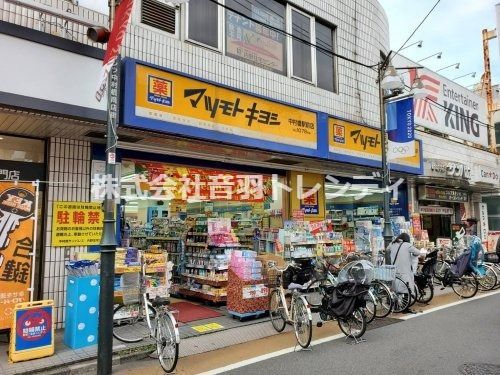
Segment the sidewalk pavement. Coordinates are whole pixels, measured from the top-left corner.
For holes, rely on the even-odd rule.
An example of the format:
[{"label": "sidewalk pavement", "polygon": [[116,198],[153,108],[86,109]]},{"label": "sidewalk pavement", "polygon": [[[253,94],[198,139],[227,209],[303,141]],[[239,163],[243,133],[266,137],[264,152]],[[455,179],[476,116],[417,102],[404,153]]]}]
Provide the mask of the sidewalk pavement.
[{"label": "sidewalk pavement", "polygon": [[[195,321],[185,324],[179,322],[179,330],[181,335],[180,356],[187,356],[212,350],[236,343],[240,343],[266,337],[276,333],[270,324],[267,316],[252,320],[240,321],[229,316],[225,307],[213,308],[219,311],[223,315],[219,317]],[[53,356],[34,360],[15,363],[8,363],[8,338],[6,334],[0,334],[0,374],[4,375],[57,374],[79,374],[92,373],[90,366],[94,365],[97,357],[97,345],[87,347],[79,349],[71,349],[63,343],[64,330],[57,330],[55,334],[55,352]],[[114,364],[122,363],[127,360],[146,357],[156,348],[153,340],[148,338],[138,343],[129,344],[113,339],[113,346]]]},{"label": "sidewalk pavement", "polygon": [[[271,325],[267,316],[257,319],[241,322],[228,316],[225,307],[219,307],[220,311],[223,315],[219,317],[197,321],[186,324],[180,323],[179,329],[181,334],[180,357],[185,357],[255,340],[278,334]],[[97,345],[74,350],[64,345],[63,340],[63,330],[57,330],[55,337],[55,352],[54,356],[29,361],[14,363],[8,363],[8,345],[4,339],[0,344],[0,375],[31,375],[35,374],[54,375],[65,375],[96,374]],[[139,343],[127,344],[114,339],[113,344],[113,365],[123,364],[128,361],[145,358],[155,350],[154,340],[146,339]],[[436,286],[435,291],[436,298],[446,301],[453,299],[454,293],[448,288],[442,291]],[[319,318],[314,314],[313,319],[315,323]],[[377,320],[370,325],[378,325]],[[288,326],[287,331],[292,329]],[[437,306],[433,304],[428,307]]]}]

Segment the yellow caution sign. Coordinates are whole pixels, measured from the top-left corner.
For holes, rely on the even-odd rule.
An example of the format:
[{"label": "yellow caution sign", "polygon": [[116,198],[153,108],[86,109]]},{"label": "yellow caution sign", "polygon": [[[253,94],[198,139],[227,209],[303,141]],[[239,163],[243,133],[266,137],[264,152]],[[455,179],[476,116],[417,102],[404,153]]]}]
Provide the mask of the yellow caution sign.
[{"label": "yellow caution sign", "polygon": [[9,349],[9,360],[13,362],[17,362],[50,356],[54,354],[54,336],[53,313],[54,302],[50,300],[22,303],[15,304],[13,319],[11,329],[11,337]]}]

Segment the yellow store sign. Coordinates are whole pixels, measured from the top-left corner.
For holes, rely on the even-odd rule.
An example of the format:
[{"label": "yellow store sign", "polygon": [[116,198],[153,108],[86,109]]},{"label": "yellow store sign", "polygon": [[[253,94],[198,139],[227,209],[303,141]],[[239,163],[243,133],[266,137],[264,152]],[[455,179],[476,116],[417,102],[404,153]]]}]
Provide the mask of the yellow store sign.
[{"label": "yellow store sign", "polygon": [[52,229],[52,246],[79,246],[98,245],[101,239],[103,223],[103,212],[100,203],[82,202],[54,202],[53,206]]},{"label": "yellow store sign", "polygon": [[192,128],[190,135],[197,137],[204,138],[203,130],[215,131],[224,134],[242,137],[317,150],[317,121],[315,113],[263,99],[176,74],[141,65],[136,65],[135,98],[135,116],[156,120],[165,121],[165,126],[161,130],[168,132],[170,124],[178,124]]},{"label": "yellow store sign", "polygon": [[[365,126],[341,120],[329,118],[329,149],[330,153],[342,154],[356,158],[360,158],[378,161],[381,161],[382,146],[381,131]],[[415,143],[415,156],[392,160],[390,164],[395,164],[417,168],[419,168],[421,163],[420,152],[421,143],[417,140]]]}]

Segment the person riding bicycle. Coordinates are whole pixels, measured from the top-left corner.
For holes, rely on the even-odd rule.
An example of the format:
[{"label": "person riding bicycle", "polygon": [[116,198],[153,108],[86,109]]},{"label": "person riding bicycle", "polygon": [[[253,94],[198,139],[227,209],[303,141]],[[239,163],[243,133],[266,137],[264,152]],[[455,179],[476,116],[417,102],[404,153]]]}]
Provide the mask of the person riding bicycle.
[{"label": "person riding bicycle", "polygon": [[[392,264],[396,266],[396,273],[400,275],[401,279],[408,284],[410,291],[414,291],[414,273],[412,269],[412,265],[413,257],[419,257],[421,252],[410,243],[410,236],[406,233],[402,233],[394,239],[388,247],[387,250],[390,254],[391,265]],[[408,309],[403,312],[413,312]]]}]

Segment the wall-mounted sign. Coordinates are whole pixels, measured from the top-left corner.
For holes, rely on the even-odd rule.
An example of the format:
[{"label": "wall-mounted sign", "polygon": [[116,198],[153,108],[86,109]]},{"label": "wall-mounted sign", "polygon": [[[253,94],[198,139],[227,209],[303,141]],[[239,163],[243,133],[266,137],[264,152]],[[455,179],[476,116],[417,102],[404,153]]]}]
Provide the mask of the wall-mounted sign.
[{"label": "wall-mounted sign", "polygon": [[479,216],[480,232],[479,234],[482,241],[487,241],[489,229],[488,216],[488,208],[486,203],[480,203],[479,206]]},{"label": "wall-mounted sign", "polygon": [[445,202],[468,202],[468,195],[467,191],[461,190],[438,187],[430,186],[419,186],[418,190],[419,200],[447,201]]},{"label": "wall-mounted sign", "polygon": [[471,168],[464,164],[458,162],[429,158],[424,159],[424,166],[425,176],[432,176],[446,178],[450,178],[467,180],[471,180]]},{"label": "wall-mounted sign", "polygon": [[181,75],[128,61],[126,67],[125,104],[124,123],[130,126],[223,142],[310,155],[318,155],[317,144],[317,117],[316,113],[261,98]]},{"label": "wall-mounted sign", "polygon": [[[430,70],[424,68],[418,70],[418,75],[422,81],[427,92],[427,98],[415,100],[415,124],[446,134],[484,146],[488,146],[487,106],[484,98],[456,83]],[[393,61],[396,67],[416,66],[416,63],[400,55],[395,55]],[[405,84],[410,86],[417,74],[416,69],[409,69],[408,74],[404,74],[404,70],[400,72]]]},{"label": "wall-mounted sign", "polygon": [[10,180],[27,181],[44,180],[45,176],[45,163],[37,163],[16,161],[4,160],[0,160],[0,180]]},{"label": "wall-mounted sign", "polygon": [[472,182],[479,183],[486,183],[494,185],[500,185],[500,166],[494,167],[487,166],[476,164],[474,164],[472,178]]},{"label": "wall-mounted sign", "polygon": [[420,214],[431,215],[452,215],[455,213],[454,212],[453,208],[448,207],[432,206],[420,206],[419,209]]},{"label": "wall-mounted sign", "polygon": [[79,246],[98,245],[101,239],[103,224],[103,218],[104,214],[100,203],[88,202],[54,202],[53,209],[51,243],[53,247],[68,246]]},{"label": "wall-mounted sign", "polygon": [[[381,167],[382,142],[380,130],[365,126],[341,120],[329,118],[329,151],[332,159],[338,161],[349,162],[376,167]],[[421,142],[415,139],[414,146],[414,155],[406,158],[399,158],[391,160],[391,169],[410,173],[421,174],[423,170],[422,166],[421,149]]]}]

